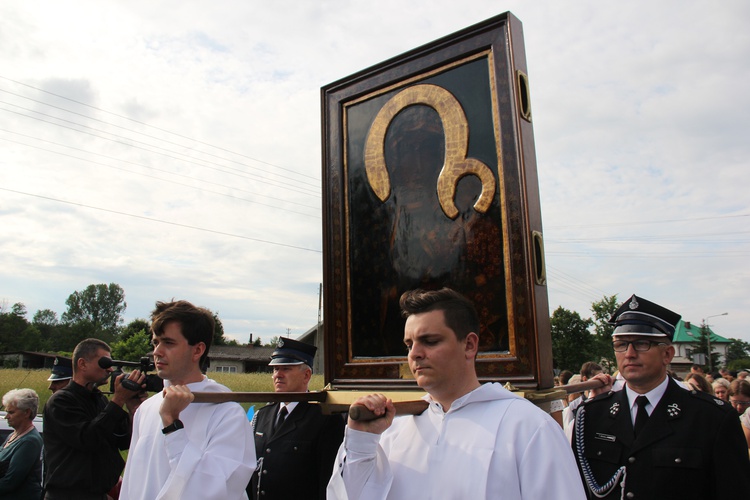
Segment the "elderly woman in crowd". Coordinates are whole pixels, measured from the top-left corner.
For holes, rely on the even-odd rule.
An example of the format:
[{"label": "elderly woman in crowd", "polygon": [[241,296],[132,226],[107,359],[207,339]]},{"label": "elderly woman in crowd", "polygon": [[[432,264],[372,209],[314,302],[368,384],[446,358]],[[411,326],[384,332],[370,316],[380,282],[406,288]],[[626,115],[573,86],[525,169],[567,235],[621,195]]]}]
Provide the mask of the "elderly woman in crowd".
[{"label": "elderly woman in crowd", "polygon": [[39,401],[38,395],[32,389],[14,389],[3,395],[2,402],[7,411],[6,418],[10,427],[14,429],[3,444],[0,450],[0,498],[5,498],[17,500],[38,500],[41,496],[41,475],[42,467],[41,458],[43,443],[42,437],[32,424],[37,412]]},{"label": "elderly woman in crowd", "polygon": [[729,382],[722,378],[721,378],[712,382],[712,386],[714,390],[714,395],[718,398],[726,402],[729,402],[729,392],[730,386]]}]

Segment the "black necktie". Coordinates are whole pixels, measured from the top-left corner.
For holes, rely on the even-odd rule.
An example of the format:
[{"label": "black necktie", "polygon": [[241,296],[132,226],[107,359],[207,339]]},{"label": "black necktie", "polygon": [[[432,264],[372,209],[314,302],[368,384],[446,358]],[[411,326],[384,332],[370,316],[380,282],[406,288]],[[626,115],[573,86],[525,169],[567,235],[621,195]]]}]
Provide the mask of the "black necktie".
[{"label": "black necktie", "polygon": [[642,430],[646,423],[649,417],[646,406],[649,402],[646,396],[641,395],[636,398],[636,403],[638,406],[634,427],[634,435],[637,437]]},{"label": "black necktie", "polygon": [[283,406],[279,412],[273,428],[274,433],[280,426],[281,426],[285,419],[288,413],[287,407]]}]

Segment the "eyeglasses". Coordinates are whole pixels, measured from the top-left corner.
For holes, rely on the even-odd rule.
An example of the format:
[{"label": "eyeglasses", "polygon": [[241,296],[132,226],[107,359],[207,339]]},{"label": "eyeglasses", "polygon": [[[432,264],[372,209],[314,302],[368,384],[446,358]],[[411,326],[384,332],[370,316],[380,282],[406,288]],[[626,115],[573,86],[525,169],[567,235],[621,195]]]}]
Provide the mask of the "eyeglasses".
[{"label": "eyeglasses", "polygon": [[628,341],[622,340],[617,340],[613,342],[613,348],[615,352],[624,352],[628,350],[629,345],[632,345],[635,351],[642,352],[648,351],[654,345],[668,345],[663,342],[656,342],[648,340],[639,339],[639,340]]},{"label": "eyeglasses", "polygon": [[743,401],[731,400],[730,398],[730,404],[734,406],[750,406],[750,401]]}]

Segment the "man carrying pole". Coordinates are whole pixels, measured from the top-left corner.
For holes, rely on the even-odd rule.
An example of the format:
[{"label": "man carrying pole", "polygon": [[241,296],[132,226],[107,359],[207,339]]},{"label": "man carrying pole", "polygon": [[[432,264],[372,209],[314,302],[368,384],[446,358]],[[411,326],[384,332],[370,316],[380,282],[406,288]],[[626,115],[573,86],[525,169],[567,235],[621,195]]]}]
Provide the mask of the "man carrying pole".
[{"label": "man carrying pole", "polygon": [[169,499],[179,500],[240,499],[246,498],[245,489],[255,467],[256,460],[251,427],[241,406],[232,402],[217,404],[198,403],[190,404],[195,398],[193,392],[225,393],[230,390],[203,375],[200,367],[208,355],[214,333],[215,323],[211,312],[185,301],[158,302],[151,316],[155,364],[158,375],[166,381],[163,392],[155,394],[141,405],[134,418],[132,439],[120,500]]},{"label": "man carrying pole", "polygon": [[561,428],[551,417],[528,401],[514,395],[496,383],[480,385],[474,365],[478,347],[479,322],[474,305],[458,292],[446,288],[436,291],[415,290],[401,295],[400,306],[406,319],[404,342],[408,351],[409,366],[419,386],[427,392],[428,409],[420,415],[394,419],[395,409],[392,401],[380,394],[372,394],[358,399],[355,404],[364,406],[383,418],[367,421],[349,419],[344,441],[340,449],[328,489],[328,499],[374,500],[417,498],[502,498],[512,500],[562,499],[573,500],[585,498],[581,482],[576,475],[575,461]]}]

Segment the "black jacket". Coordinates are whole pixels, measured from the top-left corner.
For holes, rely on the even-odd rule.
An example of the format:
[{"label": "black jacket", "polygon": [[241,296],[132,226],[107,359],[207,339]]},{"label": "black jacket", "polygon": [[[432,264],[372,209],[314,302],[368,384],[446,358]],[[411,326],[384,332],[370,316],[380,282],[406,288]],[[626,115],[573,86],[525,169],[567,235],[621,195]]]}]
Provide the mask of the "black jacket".
[{"label": "black jacket", "polygon": [[[747,447],[737,413],[729,404],[702,392],[685,390],[670,379],[666,390],[637,439],[633,435],[633,428],[626,390],[607,393],[588,401],[579,408],[574,431],[573,448],[589,499],[597,499],[586,480],[586,463],[594,480],[601,486],[611,480],[620,467],[624,466],[625,498],[662,500],[666,499],[697,500],[745,498],[750,490],[750,464]],[[613,481],[614,485],[604,499],[621,499],[622,475]],[[579,420],[583,416],[583,442],[579,443]]]},{"label": "black jacket", "polygon": [[69,385],[52,395],[45,405],[43,431],[46,476],[45,487],[48,491],[73,494],[72,498],[79,498],[84,494],[105,494],[116,484],[124,467],[124,461],[119,451],[129,448],[131,433],[129,414],[116,404],[112,403],[98,390],[90,391],[72,381]]},{"label": "black jacket", "polygon": [[[254,499],[274,500],[303,499],[325,499],[325,490],[332,473],[332,469],[338,449],[342,441],[345,423],[342,415],[322,415],[319,405],[300,402],[277,430],[272,434],[272,427],[281,403],[272,404],[258,410],[254,423],[254,435],[259,467],[254,474],[248,489],[248,495]],[[258,495],[259,488],[263,493]]]}]

